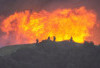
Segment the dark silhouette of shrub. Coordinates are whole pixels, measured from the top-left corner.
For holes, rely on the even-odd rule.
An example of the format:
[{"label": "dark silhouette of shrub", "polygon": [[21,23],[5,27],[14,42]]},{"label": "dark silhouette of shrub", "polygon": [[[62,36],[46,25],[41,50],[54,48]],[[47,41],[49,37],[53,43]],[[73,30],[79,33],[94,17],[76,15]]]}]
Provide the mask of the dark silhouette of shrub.
[{"label": "dark silhouette of shrub", "polygon": [[95,44],[91,41],[92,42],[85,41],[84,43],[84,47],[93,47],[94,45]]},{"label": "dark silhouette of shrub", "polygon": [[94,42],[91,41],[90,44],[90,46],[94,46]]}]

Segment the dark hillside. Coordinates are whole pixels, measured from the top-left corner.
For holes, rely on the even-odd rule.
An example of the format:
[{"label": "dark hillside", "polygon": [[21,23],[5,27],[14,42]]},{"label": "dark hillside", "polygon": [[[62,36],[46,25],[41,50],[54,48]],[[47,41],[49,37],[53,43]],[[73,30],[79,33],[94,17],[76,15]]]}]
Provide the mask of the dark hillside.
[{"label": "dark hillside", "polygon": [[67,41],[57,42],[49,41],[45,40],[40,43],[37,43],[33,45],[29,45],[32,47],[23,47],[21,48],[16,50],[16,52],[12,53],[12,54],[0,57],[0,68],[100,68],[100,48],[99,46],[95,46],[90,43],[84,42],[86,43],[82,44]]}]

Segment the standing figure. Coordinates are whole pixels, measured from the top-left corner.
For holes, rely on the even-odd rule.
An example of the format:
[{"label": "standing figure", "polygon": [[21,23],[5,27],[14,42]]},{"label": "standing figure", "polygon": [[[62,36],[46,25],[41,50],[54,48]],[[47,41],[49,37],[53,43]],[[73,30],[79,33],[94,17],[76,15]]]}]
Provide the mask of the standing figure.
[{"label": "standing figure", "polygon": [[49,36],[47,40],[50,40],[50,38]]},{"label": "standing figure", "polygon": [[70,41],[71,42],[73,42],[73,38],[71,36]]},{"label": "standing figure", "polygon": [[56,41],[56,37],[54,35],[53,37],[53,41],[55,42]]},{"label": "standing figure", "polygon": [[39,42],[38,38],[37,40],[36,38],[36,44],[40,43]]}]

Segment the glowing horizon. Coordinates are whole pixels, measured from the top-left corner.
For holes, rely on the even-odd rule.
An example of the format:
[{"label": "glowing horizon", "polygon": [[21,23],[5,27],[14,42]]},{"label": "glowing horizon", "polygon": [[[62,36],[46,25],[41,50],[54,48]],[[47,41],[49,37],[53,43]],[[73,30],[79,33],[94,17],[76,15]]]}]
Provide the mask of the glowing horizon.
[{"label": "glowing horizon", "polygon": [[75,42],[82,43],[86,40],[86,38],[91,36],[90,31],[96,23],[96,15],[93,11],[89,10],[88,11],[85,7],[81,6],[83,7],[72,9],[57,9],[51,12],[49,12],[45,10],[43,10],[39,12],[31,12],[28,10],[27,10],[23,12],[15,12],[14,14],[10,15],[1,22],[2,23],[0,27],[1,27],[2,32],[6,33],[6,34],[2,36],[3,41],[9,40],[10,44],[16,44],[31,43],[36,41],[36,39],[40,39],[38,40],[41,41],[45,39],[49,36],[51,37],[55,36],[56,37],[56,41],[59,41],[68,40],[72,37]]}]

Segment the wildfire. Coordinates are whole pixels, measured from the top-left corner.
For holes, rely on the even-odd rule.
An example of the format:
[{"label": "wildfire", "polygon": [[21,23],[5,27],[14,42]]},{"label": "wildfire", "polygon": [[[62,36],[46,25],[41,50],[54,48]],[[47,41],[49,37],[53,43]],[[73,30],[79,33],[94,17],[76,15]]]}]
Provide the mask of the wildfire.
[{"label": "wildfire", "polygon": [[27,43],[31,43],[35,42],[36,39],[39,39],[39,41],[46,39],[49,35],[51,37],[55,36],[56,37],[56,41],[59,41],[68,40],[72,37],[74,38],[72,39],[76,42],[82,43],[87,37],[91,36],[90,32],[88,31],[91,29],[92,29],[96,22],[96,15],[93,11],[89,10],[88,10],[84,7],[79,7],[81,8],[69,9],[58,9],[51,12],[50,12],[43,10],[39,12],[33,12],[35,11],[29,12],[31,11],[27,10],[23,12],[16,12],[13,14],[2,20],[1,25],[0,27],[1,31],[5,33],[2,37],[2,39],[7,41],[11,44],[18,44]]}]

